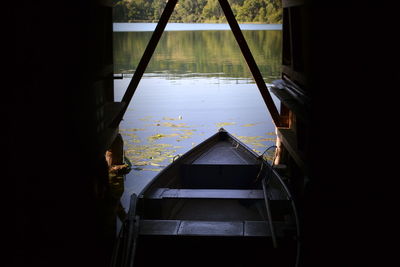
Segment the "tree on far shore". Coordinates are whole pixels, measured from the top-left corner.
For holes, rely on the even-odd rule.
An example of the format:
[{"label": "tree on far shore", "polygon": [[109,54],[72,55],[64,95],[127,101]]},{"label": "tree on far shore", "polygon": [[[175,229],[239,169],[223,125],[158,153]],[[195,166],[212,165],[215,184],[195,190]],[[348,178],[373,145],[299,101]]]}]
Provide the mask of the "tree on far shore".
[{"label": "tree on far shore", "polygon": [[[259,23],[265,23],[278,24],[282,23],[282,5],[281,0],[229,0],[232,9],[238,21],[244,23],[248,22]],[[218,0],[179,0],[171,17],[169,22],[183,22],[190,23],[213,22],[215,23],[227,21],[219,4]],[[156,22],[160,17],[165,7],[167,0],[114,0],[113,17],[115,22]]]}]

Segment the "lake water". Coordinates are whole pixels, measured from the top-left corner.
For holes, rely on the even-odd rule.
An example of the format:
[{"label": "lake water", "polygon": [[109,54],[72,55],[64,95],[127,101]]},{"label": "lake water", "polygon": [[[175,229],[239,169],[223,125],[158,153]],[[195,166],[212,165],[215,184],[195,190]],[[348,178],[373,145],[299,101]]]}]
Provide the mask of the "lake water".
[{"label": "lake water", "polygon": [[[126,154],[135,167],[126,177],[124,194],[122,200],[123,206],[128,207],[130,193],[137,193],[161,170],[170,163],[175,155],[184,153],[216,132],[221,126],[243,141],[251,148],[259,153],[275,143],[275,129],[271,118],[231,31],[227,24],[186,24],[168,25],[161,39],[135,94],[120,125],[120,131],[124,139]],[[115,100],[120,101],[128,85],[152,33],[154,24],[133,23],[114,24],[114,74],[122,74],[124,79],[114,81],[115,91]],[[252,53],[267,84],[280,77],[281,69],[281,53],[282,35],[279,25],[246,24],[243,32]],[[273,96],[275,103],[279,109],[279,101]]]},{"label": "lake water", "polygon": [[[203,30],[230,30],[229,24],[217,23],[168,23],[166,27],[165,31],[192,31]],[[153,31],[155,30],[157,23],[113,23],[113,32],[132,32]],[[243,30],[282,30],[282,24],[240,24],[240,28],[243,32]]]}]

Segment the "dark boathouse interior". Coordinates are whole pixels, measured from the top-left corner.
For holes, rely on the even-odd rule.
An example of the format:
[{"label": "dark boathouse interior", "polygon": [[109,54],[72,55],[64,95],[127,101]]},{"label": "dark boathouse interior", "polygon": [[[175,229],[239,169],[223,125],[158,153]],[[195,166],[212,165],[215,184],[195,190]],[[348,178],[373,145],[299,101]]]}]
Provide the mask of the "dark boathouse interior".
[{"label": "dark boathouse interior", "polygon": [[[5,108],[3,128],[6,149],[5,180],[15,183],[15,190],[9,197],[14,213],[3,218],[13,218],[14,266],[109,266],[116,233],[116,201],[110,193],[108,182],[108,166],[104,155],[117,138],[118,128],[109,124],[122,104],[113,102],[112,0],[93,0],[88,1],[18,1],[4,11],[6,17],[7,37],[3,39],[11,53],[5,57],[12,62],[5,67],[10,85],[2,88],[12,94],[2,104]],[[382,106],[375,98],[376,90],[387,87],[386,77],[396,78],[395,71],[388,66],[393,49],[385,38],[391,33],[387,26],[391,25],[388,9],[378,4],[354,6],[349,3],[344,7],[333,1],[283,0],[284,15],[283,40],[282,78],[295,83],[300,95],[306,96],[307,101],[279,94],[283,104],[280,115],[287,127],[277,130],[284,146],[288,164],[292,164],[297,198],[301,217],[303,250],[300,266],[356,266],[349,263],[365,260],[367,251],[377,252],[377,246],[369,224],[375,215],[366,207],[377,209],[367,204],[369,198],[375,194],[368,179],[375,171],[372,165],[379,165],[378,159],[368,159],[371,164],[357,164],[354,160],[366,157],[365,153],[379,153],[365,148],[360,139],[370,123],[382,123],[385,117],[376,113]],[[361,254],[353,250],[355,245],[369,248]],[[369,183],[359,190],[361,179]],[[368,245],[359,240],[370,241]],[[268,266],[268,257],[263,265]]]}]

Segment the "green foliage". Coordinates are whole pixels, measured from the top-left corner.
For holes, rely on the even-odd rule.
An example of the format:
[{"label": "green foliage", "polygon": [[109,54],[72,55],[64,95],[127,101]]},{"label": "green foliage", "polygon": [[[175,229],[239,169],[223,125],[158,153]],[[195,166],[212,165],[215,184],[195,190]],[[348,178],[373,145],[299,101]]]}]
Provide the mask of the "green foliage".
[{"label": "green foliage", "polygon": [[[168,70],[166,77],[172,76],[175,80],[184,77],[213,77],[217,72],[219,77],[235,77],[239,78],[244,77],[252,77],[233,35],[231,31],[166,31],[161,38],[154,54],[147,67],[146,72],[162,75],[159,71]],[[281,71],[282,31],[249,31],[243,31],[244,36],[251,51],[266,82],[270,82],[280,77]],[[152,32],[115,32],[113,41],[114,53],[114,73],[133,73],[136,68],[151,37]]]},{"label": "green foliage", "polygon": [[[282,23],[282,7],[281,0],[229,0],[232,9],[236,17],[239,22],[272,23]],[[167,0],[114,0],[113,18],[115,22],[155,22],[159,19],[166,4]],[[184,22],[188,23],[203,22],[225,22],[226,20],[222,10],[217,0],[179,0],[171,17],[169,22]]]}]

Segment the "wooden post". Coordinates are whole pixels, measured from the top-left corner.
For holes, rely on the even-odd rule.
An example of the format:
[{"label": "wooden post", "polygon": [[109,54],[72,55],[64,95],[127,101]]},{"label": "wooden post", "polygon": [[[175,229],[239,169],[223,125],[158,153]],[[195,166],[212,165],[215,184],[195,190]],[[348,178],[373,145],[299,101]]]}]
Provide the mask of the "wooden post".
[{"label": "wooden post", "polygon": [[281,126],[280,116],[266,85],[255,61],[253,57],[245,39],[236,20],[231,8],[227,0],[218,0],[230,26],[233,33],[244,57],[251,72],[261,94],[265,102],[270,113],[274,123],[277,128]]},{"label": "wooden post", "polygon": [[276,155],[275,159],[273,163],[275,166],[280,164],[281,160],[282,144],[277,133],[277,128],[276,130],[276,142],[275,144],[277,148],[276,149]]},{"label": "wooden post", "polygon": [[120,165],[124,164],[124,160],[123,141],[122,136],[118,133],[114,141],[111,146],[106,152],[106,160],[109,168],[110,168],[114,165]]}]

